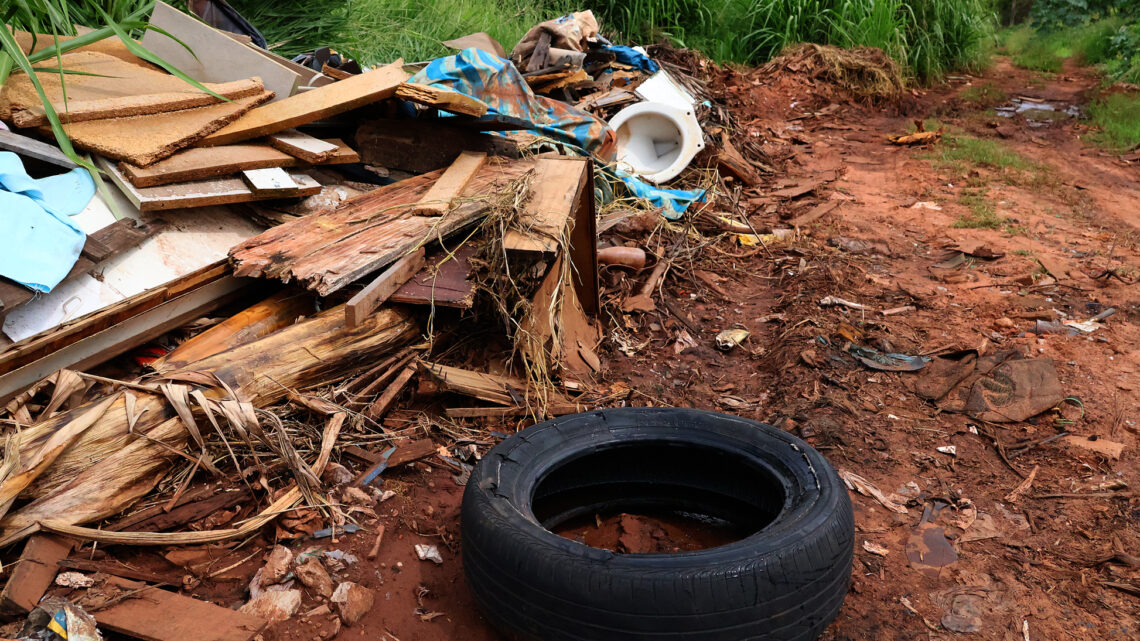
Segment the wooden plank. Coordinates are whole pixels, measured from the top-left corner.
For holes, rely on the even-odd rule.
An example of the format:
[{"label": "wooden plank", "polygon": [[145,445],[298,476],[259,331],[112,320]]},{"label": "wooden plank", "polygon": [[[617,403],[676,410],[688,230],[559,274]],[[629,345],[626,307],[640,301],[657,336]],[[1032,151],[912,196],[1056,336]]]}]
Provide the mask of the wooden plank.
[{"label": "wooden plank", "polygon": [[424,266],[425,249],[421,247],[399,259],[370,283],[350,300],[345,307],[347,328],[353,328],[359,325],[365,317],[373,312]]},{"label": "wooden plank", "polygon": [[574,224],[570,232],[570,246],[569,251],[572,267],[571,280],[582,308],[587,314],[596,317],[601,314],[600,291],[598,280],[599,270],[597,252],[597,215],[593,182],[593,161],[587,158],[584,182],[577,197],[573,215]]},{"label": "wooden plank", "polygon": [[792,227],[800,227],[811,223],[821,218],[839,205],[840,201],[836,200],[831,200],[820,203],[807,212],[792,219],[789,223]]},{"label": "wooden plank", "polygon": [[416,369],[413,365],[408,365],[399,373],[393,381],[385,390],[377,400],[372,403],[365,411],[365,415],[374,420],[382,418],[402,391],[416,374]]},{"label": "wooden plank", "polygon": [[[455,408],[449,407],[444,410],[449,418],[500,418],[528,416],[540,408],[514,407],[475,407]],[[558,416],[582,412],[586,410],[585,406],[571,403],[569,404],[548,404],[545,408],[545,416]]]},{"label": "wooden plank", "polygon": [[147,641],[249,641],[267,625],[267,621],[248,614],[156,588],[149,588],[146,584],[113,577],[108,579],[107,584],[128,592],[144,590],[137,598],[128,598],[93,613],[99,627]]},{"label": "wooden plank", "polygon": [[227,509],[242,502],[250,497],[248,490],[244,489],[221,492],[208,497],[172,508],[169,512],[161,513],[131,526],[130,531],[156,532],[170,530],[204,518],[215,512]]},{"label": "wooden plank", "polygon": [[[97,158],[96,162],[133,205],[141,211],[150,211],[196,207],[256,201],[282,197],[275,192],[256,192],[239,177],[219,177],[203,180],[141,188],[136,187],[130,183],[114,163],[104,158]],[[321,185],[305,174],[293,173],[290,177],[301,186],[289,196],[312,196],[321,191]]]},{"label": "wooden plank", "polygon": [[517,158],[521,155],[518,133],[512,138],[481,133],[447,123],[442,119],[430,119],[430,121],[410,120],[368,120],[356,129],[355,142],[364,162],[389,168],[416,173],[423,173],[445,168],[464,150],[481,151],[489,154]]},{"label": "wooden plank", "polygon": [[69,170],[78,166],[56,146],[6,130],[0,130],[0,150],[11,151],[21,156],[61,167]]},{"label": "wooden plank", "polygon": [[291,178],[288,172],[280,168],[266,168],[262,169],[248,170],[242,172],[241,177],[246,184],[255,195],[269,197],[287,197],[295,195],[300,189],[300,185]]},{"label": "wooden plank", "polygon": [[64,559],[58,562],[58,568],[86,572],[96,572],[124,578],[152,583],[167,583],[175,585],[181,582],[181,573],[168,575],[160,575],[139,570],[126,566],[120,562],[104,561],[97,561],[86,559]]},{"label": "wooden plank", "polygon": [[[246,170],[273,167],[301,167],[307,164],[300,159],[263,143],[240,143],[215,147],[186,149],[146,167],[140,167],[126,163],[120,163],[119,169],[135,187],[149,187],[196,180],[239,173]],[[323,141],[336,146],[336,152],[320,164],[336,164],[355,163],[360,161],[359,155],[338,138]]]},{"label": "wooden plank", "polygon": [[448,212],[452,205],[452,201],[460,196],[467,185],[478,172],[486,161],[486,154],[478,152],[463,151],[412,209],[413,214],[428,216],[440,216]]},{"label": "wooden plank", "polygon": [[271,146],[285,153],[296,157],[311,164],[319,164],[326,161],[337,152],[338,146],[308,135],[294,129],[290,129],[268,136],[267,140]]},{"label": "wooden plank", "polygon": [[239,297],[250,282],[228,277],[201,284],[198,288],[174,296],[172,287],[154,289],[40,335],[12,345],[0,358],[0,402],[6,402],[31,385],[59,369],[84,369],[102,362],[174,329]]},{"label": "wooden plank", "polygon": [[396,449],[386,460],[381,453],[372,452],[356,446],[349,446],[345,452],[350,455],[371,464],[352,481],[351,485],[358,486],[366,479],[370,477],[375,478],[378,470],[392,468],[429,457],[436,453],[436,447],[433,441],[427,438],[402,442],[396,445]]},{"label": "wooden plank", "polygon": [[410,304],[420,304],[465,309],[469,309],[474,305],[475,291],[474,283],[469,279],[471,274],[471,260],[477,249],[470,243],[465,243],[453,252],[439,252],[427,258],[425,266],[388,299],[392,302]]},{"label": "wooden plank", "polygon": [[534,177],[531,183],[532,196],[525,206],[519,221],[519,229],[509,229],[504,238],[504,247],[510,251],[533,252],[554,252],[560,246],[569,221],[572,217],[580,192],[585,187],[587,166],[586,159],[565,157],[550,158],[544,157],[535,162]]},{"label": "wooden plank", "polygon": [[[124,531],[129,530],[135,525],[158,515],[165,513],[169,503],[165,501],[125,516],[102,528],[109,531]],[[219,486],[205,485],[190,489],[177,498],[173,507],[177,507],[187,503],[207,498],[219,490]]]},{"label": "wooden plank", "polygon": [[67,557],[73,545],[70,540],[59,537],[38,534],[29,538],[18,560],[9,575],[4,588],[0,595],[0,611],[12,615],[18,615],[31,611],[52,583],[59,570],[58,562]]},{"label": "wooden plank", "polygon": [[256,76],[261,79],[266,88],[274,93],[279,101],[291,95],[300,82],[300,75],[269,57],[263,56],[206,24],[162,2],[157,2],[149,21],[152,26],[161,28],[176,40],[155,29],[149,29],[144,33],[141,43],[151,52],[196,80],[203,82],[223,82]]},{"label": "wooden plank", "polygon": [[598,327],[586,317],[571,281],[573,270],[563,269],[563,258],[558,258],[550,269],[532,300],[530,311],[522,320],[519,327],[525,339],[520,346],[521,351],[528,361],[546,369],[557,367],[563,371],[572,373],[580,377],[589,377],[597,370],[600,362],[594,350],[600,339]]},{"label": "wooden plank", "polygon": [[490,206],[489,196],[524,174],[533,164],[532,160],[496,161],[487,163],[463,192],[470,200],[442,217],[407,216],[407,208],[419,200],[440,173],[432,173],[414,177],[350,198],[331,211],[302,217],[274,227],[235,246],[230,252],[236,275],[282,279],[289,282],[294,281],[325,296],[388,265],[424,243],[447,237],[483,216]]},{"label": "wooden plank", "polygon": [[[438,364],[424,362],[420,364],[421,370],[431,374],[440,384],[442,390],[462,394],[490,402],[511,406],[523,406],[529,384],[525,380],[479,372]],[[552,404],[569,403],[569,400],[557,392],[549,391],[548,402]]]},{"label": "wooden plank", "polygon": [[482,101],[462,93],[434,86],[405,82],[396,89],[395,97],[427,107],[439,109],[453,113],[480,117],[486,114],[488,110],[488,105]]},{"label": "wooden plank", "polygon": [[[182,148],[189,146],[208,134],[221,128],[270,98],[272,94],[268,92],[229,102],[173,112],[66,124],[64,128],[74,145],[110,158],[126,161],[139,166],[145,166],[169,156]],[[51,135],[48,127],[38,129],[46,135]]]},{"label": "wooden plank", "polygon": [[242,141],[279,132],[354,109],[392,96],[397,86],[408,79],[409,75],[404,71],[402,59],[386,66],[298,94],[254,109],[235,122],[208,136],[200,142],[200,146],[212,146]]}]

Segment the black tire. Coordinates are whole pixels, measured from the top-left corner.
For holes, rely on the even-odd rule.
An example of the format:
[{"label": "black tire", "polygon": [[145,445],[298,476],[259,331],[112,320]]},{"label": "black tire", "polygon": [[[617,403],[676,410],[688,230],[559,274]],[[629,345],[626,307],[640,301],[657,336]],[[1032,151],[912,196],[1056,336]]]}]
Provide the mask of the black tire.
[{"label": "black tire", "polygon": [[[853,555],[854,523],[848,492],[824,457],[801,440],[766,424],[708,411],[666,408],[627,408],[578,414],[535,425],[500,442],[476,467],[466,487],[461,511],[464,569],[471,591],[490,621],[511,637],[541,641],[585,640],[808,641],[816,639],[837,614],[848,589]],[[619,554],[587,546],[550,532],[556,525],[576,516],[657,507],[708,515],[740,523],[754,533],[721,547],[671,554]]]}]

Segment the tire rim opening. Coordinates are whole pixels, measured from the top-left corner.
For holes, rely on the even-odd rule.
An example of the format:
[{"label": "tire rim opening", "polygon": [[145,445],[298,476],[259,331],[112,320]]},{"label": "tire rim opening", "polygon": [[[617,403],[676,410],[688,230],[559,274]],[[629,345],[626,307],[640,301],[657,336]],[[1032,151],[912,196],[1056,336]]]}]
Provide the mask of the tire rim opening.
[{"label": "tire rim opening", "polygon": [[545,472],[537,482],[530,502],[533,515],[547,530],[571,540],[620,553],[639,554],[667,554],[714,548],[749,537],[773,522],[785,505],[785,488],[771,472],[732,452],[687,443],[667,442],[638,442],[610,445],[577,457]]}]

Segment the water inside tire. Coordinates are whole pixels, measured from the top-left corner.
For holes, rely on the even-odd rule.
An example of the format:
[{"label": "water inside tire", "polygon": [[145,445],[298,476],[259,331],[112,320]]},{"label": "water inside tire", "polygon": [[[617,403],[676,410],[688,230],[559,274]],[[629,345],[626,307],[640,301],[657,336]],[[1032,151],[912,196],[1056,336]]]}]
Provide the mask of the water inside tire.
[{"label": "water inside tire", "polygon": [[785,489],[771,471],[736,453],[710,447],[667,441],[608,444],[546,471],[537,482],[530,503],[535,517],[547,530],[588,545],[622,553],[650,554],[684,552],[721,546],[750,536],[771,523],[785,506]]}]

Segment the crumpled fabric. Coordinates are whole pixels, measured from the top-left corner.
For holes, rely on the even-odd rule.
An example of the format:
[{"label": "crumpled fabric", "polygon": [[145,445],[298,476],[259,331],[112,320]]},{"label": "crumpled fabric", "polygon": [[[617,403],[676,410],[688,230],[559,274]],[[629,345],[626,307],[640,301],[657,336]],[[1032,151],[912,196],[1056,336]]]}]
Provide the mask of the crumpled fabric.
[{"label": "crumpled fabric", "polygon": [[705,190],[676,190],[657,187],[635,176],[611,168],[616,156],[616,134],[605,122],[588,113],[560,101],[535,95],[512,63],[480,49],[467,48],[454,55],[434,60],[408,81],[415,83],[439,86],[480,100],[488,105],[487,119],[509,119],[559,145],[572,148],[593,156],[599,169],[614,181],[623,183],[630,192],[663,208],[664,215],[671,219],[678,219],[691,203],[704,200]]},{"label": "crumpled fabric", "polygon": [[18,155],[11,152],[0,152],[0,275],[42,293],[50,292],[69,272],[78,258],[87,236],[70,218],[84,210],[96,192],[94,182],[86,169],[77,168],[63,174],[34,180],[26,172]]},{"label": "crumpled fabric", "polygon": [[615,54],[616,62],[634,67],[649,74],[653,74],[660,70],[660,65],[646,54],[632,47],[623,45],[603,44],[597,47],[598,51]]},{"label": "crumpled fabric", "polygon": [[531,28],[515,46],[511,54],[511,59],[524,68],[544,31],[551,35],[550,48],[565,49],[582,52],[587,51],[592,40],[598,37],[599,25],[591,10],[566,15],[541,23]]}]

